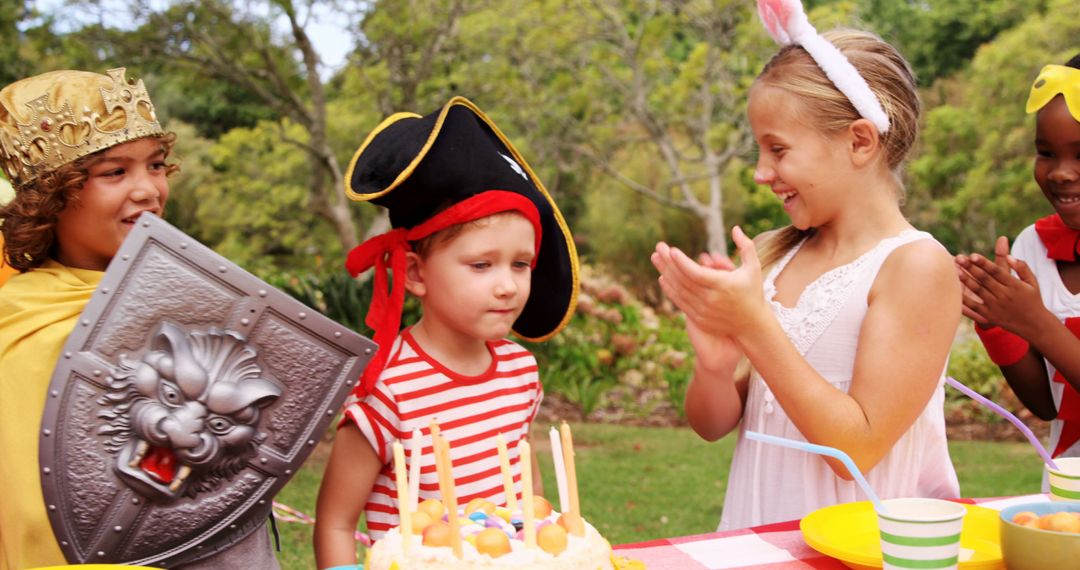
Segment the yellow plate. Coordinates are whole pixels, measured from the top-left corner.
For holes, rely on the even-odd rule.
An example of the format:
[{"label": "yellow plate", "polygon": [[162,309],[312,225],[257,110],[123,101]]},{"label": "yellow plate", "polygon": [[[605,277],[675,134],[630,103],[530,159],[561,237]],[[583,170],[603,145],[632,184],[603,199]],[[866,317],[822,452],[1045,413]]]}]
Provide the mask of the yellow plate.
[{"label": "yellow plate", "polygon": [[[808,545],[818,552],[837,559],[849,567],[857,570],[882,568],[882,559],[876,513],[869,501],[840,504],[823,508],[813,512],[802,519],[800,526],[804,539]],[[958,568],[965,570],[1004,570],[1000,545],[999,512],[988,508],[971,505],[964,505],[967,509],[961,535],[961,561]]]}]

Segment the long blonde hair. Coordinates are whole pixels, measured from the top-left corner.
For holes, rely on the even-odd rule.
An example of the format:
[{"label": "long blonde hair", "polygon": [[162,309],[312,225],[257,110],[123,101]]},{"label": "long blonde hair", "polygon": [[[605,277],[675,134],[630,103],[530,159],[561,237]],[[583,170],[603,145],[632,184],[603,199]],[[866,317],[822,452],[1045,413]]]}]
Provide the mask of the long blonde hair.
[{"label": "long blonde hair", "polygon": [[[870,32],[838,28],[821,34],[840,50],[864,78],[881,103],[891,123],[888,132],[880,136],[885,158],[899,188],[904,164],[914,145],[918,135],[921,106],[915,77],[910,65],[895,48]],[[802,102],[796,111],[806,122],[828,135],[840,132],[861,117],[846,96],[838,90],[808,53],[800,46],[793,44],[784,47],[768,62],[754,83],[784,89]],[[788,226],[766,236],[758,252],[763,268],[778,262],[788,250],[813,232]]]}]

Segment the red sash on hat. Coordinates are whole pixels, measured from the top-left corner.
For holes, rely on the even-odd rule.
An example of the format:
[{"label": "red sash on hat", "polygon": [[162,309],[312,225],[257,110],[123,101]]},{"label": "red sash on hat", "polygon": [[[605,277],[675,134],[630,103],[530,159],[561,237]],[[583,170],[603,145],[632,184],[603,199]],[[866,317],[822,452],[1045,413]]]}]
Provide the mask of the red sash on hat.
[{"label": "red sash on hat", "polygon": [[1080,249],[1080,230],[1073,229],[1064,224],[1059,214],[1054,214],[1037,220],[1035,224],[1036,231],[1047,250],[1048,258],[1059,261],[1074,262]]},{"label": "red sash on hat", "polygon": [[[380,346],[366,368],[353,392],[357,397],[362,398],[371,392],[389,357],[389,349],[398,334],[405,293],[406,254],[412,250],[409,242],[419,240],[451,226],[475,220],[501,212],[516,211],[525,216],[534,228],[534,251],[539,253],[542,240],[542,229],[538,210],[529,198],[513,192],[497,190],[489,190],[459,202],[410,229],[398,228],[371,238],[349,252],[345,266],[353,277],[374,266],[373,296],[364,322],[375,331],[373,340]],[[531,262],[535,266],[537,258]]]},{"label": "red sash on hat", "polygon": [[[1058,444],[1053,451],[1052,457],[1057,457],[1078,441],[1080,441],[1080,393],[1056,370],[1052,382],[1063,384],[1063,392],[1057,418],[1063,423]],[[1075,336],[1080,337],[1080,317],[1070,317],[1065,320],[1064,324]]]}]

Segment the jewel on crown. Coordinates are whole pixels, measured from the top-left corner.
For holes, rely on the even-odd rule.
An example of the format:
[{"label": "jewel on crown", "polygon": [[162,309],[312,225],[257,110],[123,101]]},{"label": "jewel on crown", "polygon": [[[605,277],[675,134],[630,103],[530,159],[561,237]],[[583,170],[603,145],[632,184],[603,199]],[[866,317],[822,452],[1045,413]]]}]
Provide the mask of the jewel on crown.
[{"label": "jewel on crown", "polygon": [[[112,82],[110,86],[97,89],[101,100],[95,100],[93,93],[81,93],[75,99],[75,110],[70,99],[55,102],[60,106],[54,109],[49,104],[50,92],[45,92],[23,104],[30,112],[30,120],[23,124],[10,115],[8,128],[0,129],[0,165],[11,182],[17,188],[56,168],[93,153],[131,140],[163,133],[150,98],[142,80],[125,79],[126,68],[115,68],[106,72]],[[13,128],[17,128],[18,136],[14,137]]]}]

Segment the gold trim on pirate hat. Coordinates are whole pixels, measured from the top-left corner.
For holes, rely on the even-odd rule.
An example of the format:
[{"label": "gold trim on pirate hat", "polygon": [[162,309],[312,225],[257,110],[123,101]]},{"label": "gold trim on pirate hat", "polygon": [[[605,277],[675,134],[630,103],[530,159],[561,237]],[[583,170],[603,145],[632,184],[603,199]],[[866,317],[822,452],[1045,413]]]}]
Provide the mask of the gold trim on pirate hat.
[{"label": "gold trim on pirate hat", "polygon": [[524,158],[491,120],[474,104],[463,97],[454,97],[439,110],[426,116],[409,113],[397,113],[384,120],[366,139],[350,160],[345,178],[346,192],[352,200],[369,201],[387,208],[393,228],[413,229],[447,208],[484,192],[495,191],[511,192],[529,198],[539,214],[542,240],[532,275],[532,285],[529,300],[513,327],[514,333],[528,341],[545,341],[567,325],[576,307],[579,284],[578,258],[572,235],[557,206]]}]

